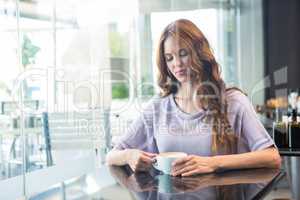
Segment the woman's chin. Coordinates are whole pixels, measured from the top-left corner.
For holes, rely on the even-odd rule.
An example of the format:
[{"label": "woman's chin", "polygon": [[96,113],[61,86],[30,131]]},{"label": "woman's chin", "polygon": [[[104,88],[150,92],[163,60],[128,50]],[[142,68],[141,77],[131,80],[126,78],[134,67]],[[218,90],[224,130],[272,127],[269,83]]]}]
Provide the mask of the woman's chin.
[{"label": "woman's chin", "polygon": [[180,82],[180,84],[185,84],[190,82],[192,80],[190,80],[186,77],[177,77],[178,82]]}]

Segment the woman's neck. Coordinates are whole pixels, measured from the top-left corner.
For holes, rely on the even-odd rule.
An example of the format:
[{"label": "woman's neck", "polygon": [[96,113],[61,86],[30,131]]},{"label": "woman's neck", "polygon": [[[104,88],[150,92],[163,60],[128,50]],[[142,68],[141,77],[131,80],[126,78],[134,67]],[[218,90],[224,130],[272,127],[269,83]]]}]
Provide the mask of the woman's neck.
[{"label": "woman's neck", "polygon": [[175,101],[177,105],[180,109],[186,113],[190,113],[191,114],[199,112],[201,109],[201,105],[199,101],[197,101],[197,96],[196,96],[198,85],[194,85],[190,83],[184,83],[186,84],[181,84],[177,92],[174,96]]},{"label": "woman's neck", "polygon": [[191,114],[197,113],[201,110],[201,106],[199,101],[197,101],[196,95],[195,95],[197,91],[197,87],[196,87],[191,84],[181,84],[181,85],[177,92],[174,96],[174,99],[177,105],[183,112]]},{"label": "woman's neck", "polygon": [[183,99],[188,99],[192,100],[195,95],[197,87],[195,87],[192,83],[188,82],[189,83],[185,83],[181,84],[181,85],[178,90],[176,94],[175,93],[175,97]]}]

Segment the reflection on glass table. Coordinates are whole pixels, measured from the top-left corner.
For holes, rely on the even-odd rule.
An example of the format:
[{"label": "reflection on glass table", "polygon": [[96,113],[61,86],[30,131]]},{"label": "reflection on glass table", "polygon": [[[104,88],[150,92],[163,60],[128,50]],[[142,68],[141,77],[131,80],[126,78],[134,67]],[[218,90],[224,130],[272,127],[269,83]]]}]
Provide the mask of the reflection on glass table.
[{"label": "reflection on glass table", "polygon": [[263,199],[285,174],[285,173],[279,170],[265,169],[255,169],[230,171],[216,174],[210,174],[187,177],[172,177],[168,175],[161,174],[157,171],[153,169],[148,173],[132,173],[128,167],[111,167],[103,166],[94,173],[85,175],[75,179],[66,181],[44,192],[29,198],[30,200],[57,199],[117,199],[115,200],[137,199],[141,200],[145,199],[199,199],[212,200],[223,199],[238,200]]}]

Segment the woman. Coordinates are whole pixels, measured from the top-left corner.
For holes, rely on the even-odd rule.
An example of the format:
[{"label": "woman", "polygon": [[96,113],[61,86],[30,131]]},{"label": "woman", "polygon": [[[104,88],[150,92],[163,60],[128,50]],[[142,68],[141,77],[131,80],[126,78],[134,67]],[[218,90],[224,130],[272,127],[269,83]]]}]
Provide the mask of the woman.
[{"label": "woman", "polygon": [[232,169],[266,167],[271,168],[279,168],[281,161],[279,154],[272,140],[258,119],[251,104],[245,95],[237,89],[226,89],[220,74],[219,67],[211,51],[208,41],[200,30],[189,20],[181,19],[168,25],[163,32],[160,39],[157,53],[158,77],[158,84],[161,90],[160,97],[153,99],[121,140],[107,156],[107,163],[111,165],[122,165],[129,164],[133,170],[145,171],[149,169],[154,161],[158,152],[179,151],[186,152],[189,156],[175,161],[172,168],[172,175],[190,176],[195,174],[208,173],[223,170]]}]

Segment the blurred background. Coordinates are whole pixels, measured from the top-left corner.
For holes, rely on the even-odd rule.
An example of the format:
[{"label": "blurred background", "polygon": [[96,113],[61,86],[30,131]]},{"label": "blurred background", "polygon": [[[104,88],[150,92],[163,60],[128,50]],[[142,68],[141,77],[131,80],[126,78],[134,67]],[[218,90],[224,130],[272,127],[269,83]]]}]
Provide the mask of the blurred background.
[{"label": "blurred background", "polygon": [[[261,119],[268,128],[275,118],[275,111],[279,106],[288,112],[287,98],[291,90],[296,91],[300,86],[300,58],[299,54],[300,44],[299,34],[300,4],[298,0],[125,0],[66,0],[62,1],[50,0],[0,0],[0,101],[1,105],[0,124],[0,188],[7,188],[5,199],[13,199],[41,191],[62,180],[79,175],[103,163],[106,152],[111,148],[150,98],[157,94],[155,53],[158,39],[164,27],[176,19],[185,18],[194,22],[203,32],[209,40],[227,86],[236,86],[245,91],[258,112]],[[41,185],[36,183],[37,178],[45,180]]]}]

